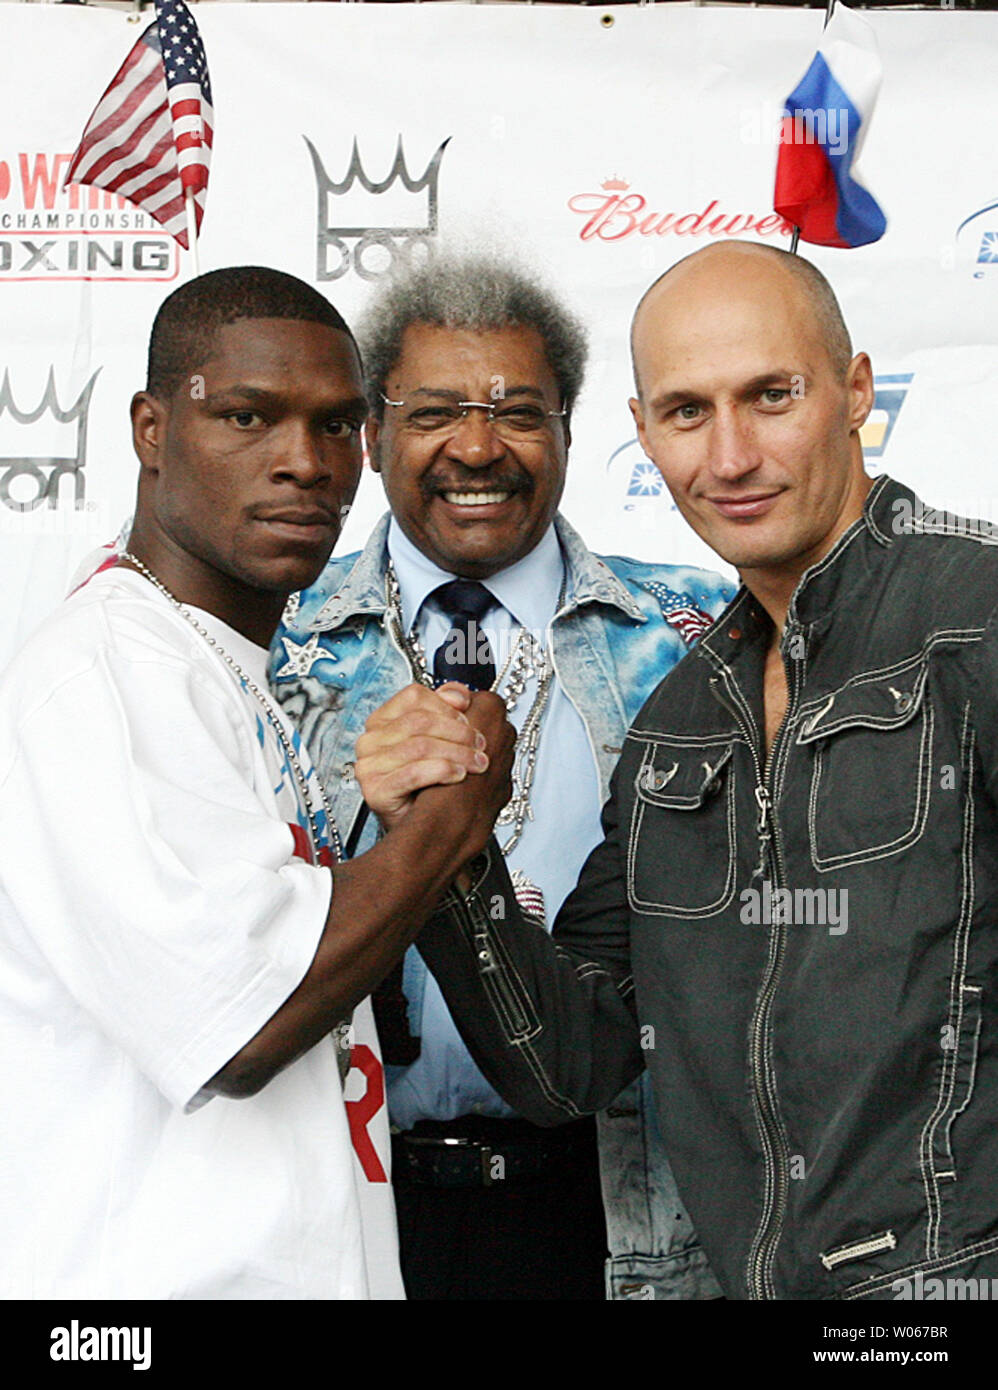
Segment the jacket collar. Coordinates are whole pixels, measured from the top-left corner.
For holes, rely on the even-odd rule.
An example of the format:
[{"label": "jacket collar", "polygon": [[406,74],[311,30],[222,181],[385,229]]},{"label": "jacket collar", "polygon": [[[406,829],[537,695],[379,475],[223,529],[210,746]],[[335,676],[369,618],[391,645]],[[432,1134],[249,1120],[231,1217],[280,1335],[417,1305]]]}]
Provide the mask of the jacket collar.
[{"label": "jacket collar", "polygon": [[[323,631],[358,617],[382,617],[386,607],[385,578],[388,560],[387,539],[391,513],[386,513],[377,523],[363,550],[339,586],[305,624],[309,631]],[[603,560],[591,552],[571,525],[559,513],[553,522],[565,557],[567,576],[566,601],[561,613],[571,612],[587,603],[597,602],[615,607],[637,622],[645,623],[646,617],[622,581],[617,578]]]},{"label": "jacket collar", "polygon": [[645,623],[646,616],[625,585],[601,558],[592,553],[572,526],[558,513],[554,525],[565,556],[568,576],[566,602],[562,612],[570,612],[588,603],[600,603],[615,607],[637,622]]},{"label": "jacket collar", "polygon": [[866,585],[873,570],[877,568],[892,545],[895,534],[896,504],[901,498],[914,505],[917,500],[911,491],[884,474],[877,478],[867,496],[861,517],[842,534],[825,557],[805,572],[791,600],[787,619],[803,626],[812,626],[832,617],[835,610],[855,597],[861,586]]},{"label": "jacket collar", "polygon": [[306,624],[309,631],[321,631],[338,626],[352,617],[383,616],[386,606],[385,577],[387,567],[387,538],[391,513],[386,513],[376,524],[363,550],[339,586]]},{"label": "jacket collar", "polygon": [[[870,588],[871,575],[894,543],[898,501],[904,500],[912,509],[921,506],[914,493],[885,474],[877,478],[866,498],[862,515],[841,535],[826,556],[804,573],[790,601],[787,625],[796,624],[819,632],[829,627],[838,608],[859,602],[861,594]],[[732,603],[710,633],[700,643],[697,650],[725,666],[752,650],[764,650],[771,640],[772,622],[743,583]]]}]

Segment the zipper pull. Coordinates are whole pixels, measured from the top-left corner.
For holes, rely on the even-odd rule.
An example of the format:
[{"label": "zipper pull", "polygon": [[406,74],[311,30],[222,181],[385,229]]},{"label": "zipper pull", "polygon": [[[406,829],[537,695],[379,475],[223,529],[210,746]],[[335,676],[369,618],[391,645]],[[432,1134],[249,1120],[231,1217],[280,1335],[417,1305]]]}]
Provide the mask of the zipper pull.
[{"label": "zipper pull", "polygon": [[772,836],[771,821],[771,801],[768,791],[764,785],[760,784],[755,787],[755,796],[759,810],[759,817],[757,825],[757,834],[759,841],[759,861],[752,875],[753,879],[760,878],[765,878],[768,867],[769,851]]}]

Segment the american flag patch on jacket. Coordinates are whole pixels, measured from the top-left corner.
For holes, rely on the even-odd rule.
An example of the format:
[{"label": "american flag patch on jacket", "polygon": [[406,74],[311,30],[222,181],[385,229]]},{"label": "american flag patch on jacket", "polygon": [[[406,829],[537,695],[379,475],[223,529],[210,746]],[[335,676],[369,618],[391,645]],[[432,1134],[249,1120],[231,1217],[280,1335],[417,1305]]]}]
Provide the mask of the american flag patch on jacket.
[{"label": "american flag patch on jacket", "polygon": [[659,603],[666,621],[679,632],[687,646],[692,646],[712,625],[713,619],[694,604],[689,595],[675,591],[659,581],[646,581],[642,586],[653,595]]}]

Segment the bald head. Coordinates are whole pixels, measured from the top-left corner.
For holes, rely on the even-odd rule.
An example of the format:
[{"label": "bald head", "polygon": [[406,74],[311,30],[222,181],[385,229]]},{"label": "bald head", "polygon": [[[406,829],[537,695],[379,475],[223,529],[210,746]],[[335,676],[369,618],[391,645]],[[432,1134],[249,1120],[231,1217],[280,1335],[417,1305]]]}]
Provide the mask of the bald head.
[{"label": "bald head", "polygon": [[639,301],[632,320],[630,342],[636,393],[643,400],[640,370],[642,347],[650,334],[668,332],[668,302],[674,295],[697,294],[723,304],[727,297],[752,285],[758,293],[800,302],[796,306],[810,318],[838,378],[843,381],[853,354],[851,342],[838,302],[828,280],[812,263],[783,249],[759,243],[737,241],[711,244],[680,260],[653,283]]},{"label": "bald head", "polygon": [[870,485],[864,468],[860,432],[874,401],[873,371],[867,354],[853,355],[836,301],[824,278],[809,263],[772,248],[738,242],[713,245],[681,261],[654,284],[639,305],[632,328],[632,344],[639,394],[630,404],[641,446],[660,471],[680,512],[702,539],[737,569],[780,627],[794,586],[805,569],[822,557],[838,535],[859,516]]}]

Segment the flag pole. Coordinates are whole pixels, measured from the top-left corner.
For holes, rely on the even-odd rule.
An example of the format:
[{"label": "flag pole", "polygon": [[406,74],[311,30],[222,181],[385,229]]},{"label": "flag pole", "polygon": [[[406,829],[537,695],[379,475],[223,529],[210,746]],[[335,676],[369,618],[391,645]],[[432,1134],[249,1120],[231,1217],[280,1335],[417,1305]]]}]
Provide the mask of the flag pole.
[{"label": "flag pole", "polygon": [[198,249],[197,227],[194,200],[194,190],[188,186],[185,190],[185,203],[189,249],[192,255],[194,276],[200,276]]},{"label": "flag pole", "polygon": [[[790,254],[797,254],[800,234],[800,227],[796,225],[793,226],[790,248]],[[831,18],[836,0],[827,0],[825,17],[823,27],[826,28]]]}]

